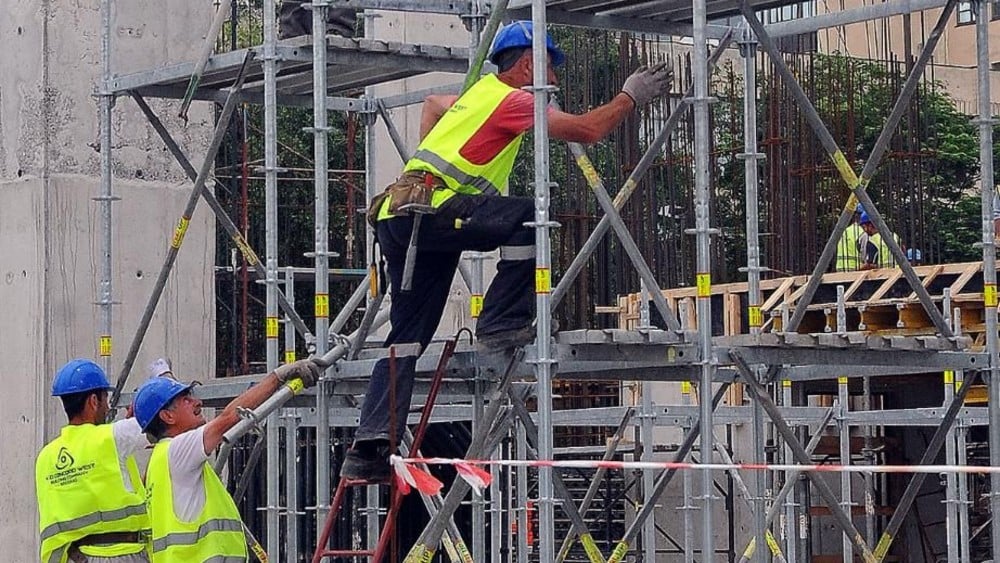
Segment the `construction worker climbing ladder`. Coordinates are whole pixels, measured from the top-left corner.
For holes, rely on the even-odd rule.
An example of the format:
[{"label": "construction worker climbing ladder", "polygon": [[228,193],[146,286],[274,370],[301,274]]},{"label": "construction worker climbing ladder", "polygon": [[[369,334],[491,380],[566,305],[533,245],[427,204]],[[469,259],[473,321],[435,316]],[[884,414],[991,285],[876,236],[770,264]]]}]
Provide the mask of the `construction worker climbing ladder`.
[{"label": "construction worker climbing ladder", "polygon": [[201,412],[202,402],[191,392],[195,384],[186,384],[169,377],[152,377],[139,388],[134,403],[135,415],[141,428],[156,442],[147,471],[147,501],[151,532],[152,562],[157,563],[223,561],[246,561],[248,556],[247,540],[236,504],[209,463],[209,456],[223,441],[223,435],[240,421],[239,409],[254,409],[283,386],[310,387],[316,384],[322,371],[316,362],[306,359],[283,365],[229,403],[217,417],[207,423]]},{"label": "construction worker climbing ladder", "polygon": [[[533,84],[532,22],[516,21],[502,28],[494,40],[489,57],[499,72],[483,76],[461,97],[432,95],[425,99],[420,124],[421,143],[405,166],[402,177],[372,202],[369,212],[387,265],[393,294],[390,313],[391,329],[385,345],[417,343],[420,351],[411,356],[398,358],[395,413],[397,436],[402,435],[411,400],[416,361],[431,339],[439,323],[462,250],[501,251],[496,277],[486,293],[476,331],[479,348],[484,351],[502,351],[531,342],[534,337],[534,231],[526,225],[534,220],[534,199],[508,196],[508,182],[524,133],[534,126],[533,95],[521,88]],[[549,108],[548,127],[551,138],[590,144],[604,138],[637,108],[666,93],[672,80],[672,70],[663,62],[650,68],[642,67],[627,79],[620,94],[609,102],[579,116]],[[340,476],[356,480],[382,481],[389,477],[390,402],[388,361],[380,360],[373,369],[353,447],[347,452]],[[415,243],[411,289],[403,292],[404,270],[415,218],[402,208],[410,204],[427,205],[435,211],[422,216]],[[553,68],[563,63],[565,56],[551,38],[546,36],[549,84],[557,84]]]},{"label": "construction worker climbing ladder", "polygon": [[81,563],[97,561],[104,563],[148,563],[148,536],[150,526],[145,503],[145,490],[133,454],[149,445],[137,421],[131,417],[105,425],[109,409],[108,396],[112,388],[101,366],[87,359],[75,359],[65,364],[56,374],[52,387],[52,396],[60,398],[69,421],[57,437],[42,449],[36,460],[36,491],[39,509],[41,549],[40,557],[43,563]]}]

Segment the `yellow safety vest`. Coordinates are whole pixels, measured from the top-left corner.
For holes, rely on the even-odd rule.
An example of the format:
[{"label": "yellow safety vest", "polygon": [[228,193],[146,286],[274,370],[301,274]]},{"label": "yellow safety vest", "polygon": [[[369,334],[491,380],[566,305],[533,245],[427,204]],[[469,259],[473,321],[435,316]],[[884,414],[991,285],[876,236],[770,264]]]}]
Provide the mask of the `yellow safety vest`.
[{"label": "yellow safety vest", "polygon": [[845,230],[838,243],[835,266],[835,272],[857,271],[862,263],[862,257],[863,249],[859,251],[858,244],[859,239],[865,234],[861,226],[856,223],[852,223]]},{"label": "yellow safety vest", "polygon": [[[43,448],[36,461],[36,490],[39,507],[41,552],[41,563],[64,563],[68,560],[70,544],[93,534],[144,532],[149,529],[143,484],[134,458],[129,456],[126,463],[134,493],[128,491],[119,465],[119,458],[111,424],[66,425],[58,437]],[[87,555],[110,557],[137,553],[148,547],[143,543],[128,543],[103,546],[85,546],[80,550]]]},{"label": "yellow safety vest", "polygon": [[[493,159],[483,164],[475,164],[465,159],[459,152],[486,122],[507,96],[517,90],[502,82],[494,73],[482,78],[452,105],[422,141],[413,156],[404,167],[404,172],[418,171],[429,172],[442,179],[448,188],[435,190],[431,199],[431,206],[438,208],[457,193],[472,195],[506,195],[510,175],[523,138],[523,134],[517,136],[501,149]],[[386,198],[379,213],[378,220],[389,219],[390,198]]]},{"label": "yellow safety vest", "polygon": [[[875,245],[878,249],[878,268],[893,268],[897,266],[895,259],[879,233],[875,233],[869,237],[869,242]],[[898,245],[899,240],[897,235],[893,234],[893,235]]]},{"label": "yellow safety vest", "polygon": [[169,471],[168,450],[170,439],[162,439],[154,448],[147,471],[147,484],[149,511],[152,527],[152,563],[205,563],[243,563],[247,561],[248,552],[240,515],[235,503],[216,473],[206,462],[202,468],[205,493],[205,505],[197,518],[189,522],[181,521],[174,510],[172,484]]}]

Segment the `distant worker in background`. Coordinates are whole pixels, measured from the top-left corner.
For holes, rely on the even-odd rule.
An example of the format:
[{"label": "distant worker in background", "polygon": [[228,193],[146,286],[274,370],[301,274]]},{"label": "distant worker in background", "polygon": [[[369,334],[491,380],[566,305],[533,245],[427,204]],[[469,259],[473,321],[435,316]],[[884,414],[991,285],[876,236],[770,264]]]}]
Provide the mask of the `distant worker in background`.
[{"label": "distant worker in background", "polygon": [[236,409],[257,407],[283,385],[289,383],[312,387],[318,380],[322,370],[312,360],[300,360],[282,366],[229,403],[219,415],[207,423],[202,413],[202,402],[192,392],[194,385],[182,383],[171,377],[151,377],[139,388],[134,403],[135,415],[139,424],[155,443],[146,474],[153,563],[225,561],[247,561],[248,551],[242,521],[237,506],[209,462],[209,455],[222,443],[224,434],[241,420]]},{"label": "distant worker in background", "polygon": [[133,455],[150,445],[137,420],[130,417],[108,424],[110,385],[102,368],[91,360],[75,359],[62,366],[53,380],[52,396],[60,398],[69,421],[57,437],[42,449],[36,461],[36,491],[39,508],[42,563],[96,563],[128,563],[149,562],[148,537],[150,527],[145,500],[145,489]]},{"label": "distant worker in background", "polygon": [[835,267],[835,272],[846,272],[859,270],[862,264],[861,253],[866,246],[868,236],[860,224],[860,217],[864,210],[862,205],[858,203],[853,214],[850,224],[846,227],[838,243],[836,256]]},{"label": "distant worker in background", "polygon": [[[861,246],[859,240],[859,250],[861,250],[862,260],[861,270],[867,270],[883,268],[891,268],[896,267],[897,263],[894,257],[891,253],[882,236],[877,229],[866,212],[862,212],[860,216],[860,223],[868,237],[865,245]],[[889,233],[899,244],[899,239],[896,233]]]},{"label": "distant worker in background", "polygon": [[908,261],[911,265],[916,266],[922,265],[923,261],[922,256],[922,251],[918,248],[907,248],[906,251],[906,256]]},{"label": "distant worker in background", "polygon": [[[419,353],[397,359],[394,438],[401,438],[410,407],[416,360],[429,344],[440,321],[462,251],[501,251],[496,276],[486,295],[476,334],[481,351],[503,351],[533,341],[535,245],[535,230],[525,224],[534,221],[534,198],[507,196],[509,179],[523,136],[534,125],[534,95],[523,88],[533,84],[532,23],[518,20],[500,29],[488,55],[499,71],[482,77],[462,96],[432,95],[425,99],[420,124],[421,141],[413,157],[406,163],[402,176],[371,203],[368,213],[387,263],[392,290],[391,330],[384,344],[419,343]],[[669,91],[673,72],[664,62],[649,68],[642,67],[626,80],[621,91],[610,102],[578,116],[551,108],[547,109],[549,135],[555,139],[592,144],[604,138],[635,111]],[[375,365],[362,409],[354,444],[345,457],[340,477],[380,482],[390,476],[390,385],[388,360],[382,359]],[[421,220],[411,290],[401,290],[407,249],[414,223],[413,216],[401,206],[417,203],[433,210]],[[550,37],[546,37],[548,83],[557,84],[553,67],[561,65],[566,57]]]}]

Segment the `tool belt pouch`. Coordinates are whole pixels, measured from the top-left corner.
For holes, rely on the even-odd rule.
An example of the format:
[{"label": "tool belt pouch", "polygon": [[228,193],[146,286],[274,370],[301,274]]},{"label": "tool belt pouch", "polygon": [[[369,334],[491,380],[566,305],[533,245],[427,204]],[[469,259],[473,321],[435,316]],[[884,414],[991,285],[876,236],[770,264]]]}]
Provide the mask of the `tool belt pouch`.
[{"label": "tool belt pouch", "polygon": [[434,176],[430,176],[431,180],[429,184],[424,174],[406,174],[389,186],[380,194],[373,199],[367,213],[367,219],[370,225],[374,227],[381,209],[386,198],[391,196],[388,213],[392,216],[410,215],[408,211],[401,211],[400,208],[409,204],[430,205],[432,194],[435,188],[444,186],[443,182]]}]

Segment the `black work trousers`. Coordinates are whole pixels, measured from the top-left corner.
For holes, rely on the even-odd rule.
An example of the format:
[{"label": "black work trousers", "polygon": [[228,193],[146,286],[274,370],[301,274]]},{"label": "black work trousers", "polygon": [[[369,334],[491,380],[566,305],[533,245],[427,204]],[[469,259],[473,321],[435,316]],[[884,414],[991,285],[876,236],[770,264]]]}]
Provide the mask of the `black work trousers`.
[{"label": "black work trousers", "polygon": [[[391,286],[390,331],[385,345],[419,343],[421,354],[430,342],[440,322],[462,251],[489,251],[501,249],[497,273],[486,294],[476,333],[482,335],[522,328],[529,325],[534,317],[535,301],[533,274],[535,263],[534,230],[524,225],[534,219],[534,199],[518,197],[470,196],[459,194],[449,199],[436,214],[424,216],[421,221],[411,291],[400,290],[413,220],[410,216],[395,217],[377,222],[377,235],[387,266]],[[390,404],[390,385],[389,363],[386,358],[376,363],[362,407],[356,440],[390,439],[391,413],[395,416],[395,443],[400,441],[406,422],[412,396],[417,355],[396,358],[395,407]]]}]

